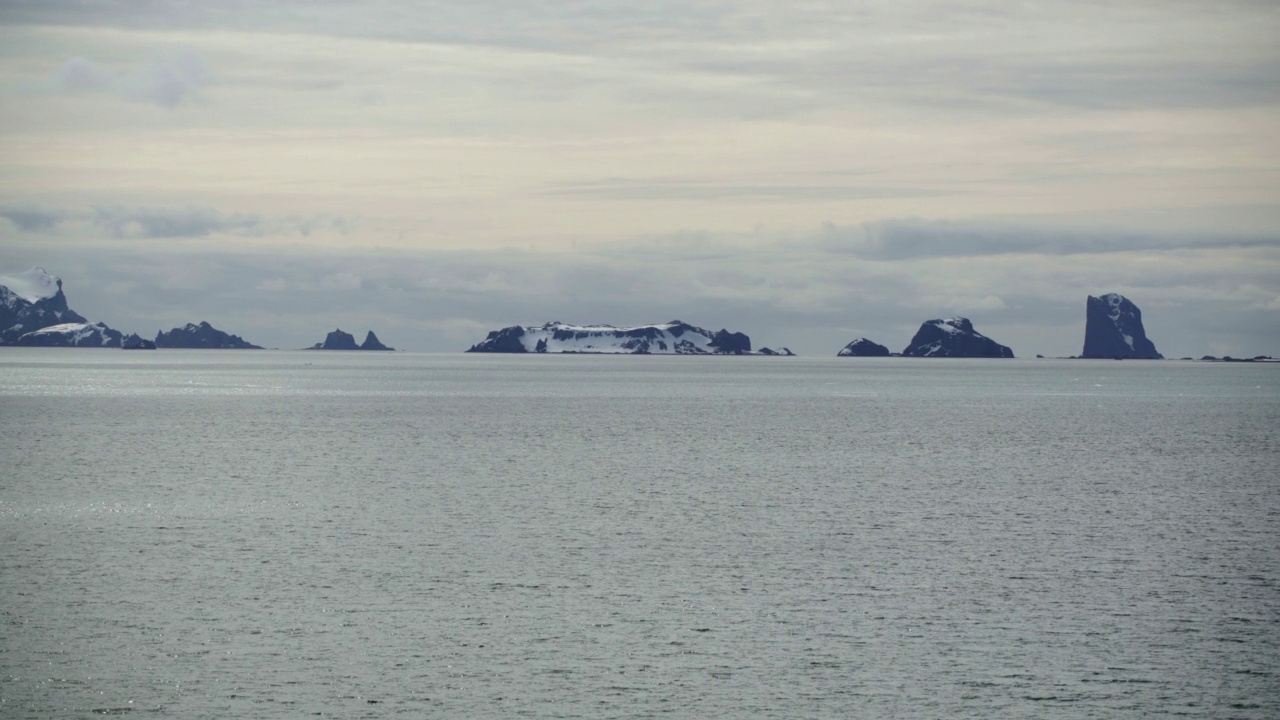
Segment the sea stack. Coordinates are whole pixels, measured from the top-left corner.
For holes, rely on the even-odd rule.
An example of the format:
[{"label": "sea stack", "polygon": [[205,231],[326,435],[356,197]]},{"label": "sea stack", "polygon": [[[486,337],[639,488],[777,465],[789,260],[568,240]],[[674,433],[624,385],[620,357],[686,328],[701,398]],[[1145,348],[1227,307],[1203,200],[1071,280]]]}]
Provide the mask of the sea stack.
[{"label": "sea stack", "polygon": [[1132,359],[1164,359],[1152,342],[1146,336],[1139,308],[1124,296],[1116,293],[1110,293],[1098,297],[1088,296],[1086,307],[1086,325],[1082,358]]},{"label": "sea stack", "polygon": [[374,332],[371,329],[367,334],[366,338],[359,349],[363,350],[384,351],[394,351],[394,348],[385,345],[381,343]]}]

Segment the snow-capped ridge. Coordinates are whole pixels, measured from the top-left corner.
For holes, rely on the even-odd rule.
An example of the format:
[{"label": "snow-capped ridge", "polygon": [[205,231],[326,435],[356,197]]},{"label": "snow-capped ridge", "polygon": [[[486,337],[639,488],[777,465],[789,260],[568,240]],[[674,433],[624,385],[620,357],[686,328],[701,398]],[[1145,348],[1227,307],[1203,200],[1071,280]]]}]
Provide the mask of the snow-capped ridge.
[{"label": "snow-capped ridge", "polygon": [[968,318],[958,316],[945,319],[933,319],[924,322],[902,355],[909,357],[956,357],[979,358],[1014,358],[1011,348],[1002,345],[976,331]]},{"label": "snow-capped ridge", "polygon": [[887,357],[891,354],[888,348],[864,337],[859,337],[849,343],[837,353],[837,357]]},{"label": "snow-capped ridge", "polygon": [[16,296],[30,303],[35,303],[41,300],[54,298],[61,291],[62,281],[57,277],[49,275],[43,267],[36,266],[22,273],[0,275],[0,286],[6,287]]},{"label": "snow-capped ridge", "polygon": [[604,324],[582,325],[551,321],[540,326],[513,326],[490,332],[485,340],[471,347],[467,352],[522,353],[666,354],[752,354],[750,338],[745,334],[722,329],[714,332],[677,320],[664,323],[627,327]]},{"label": "snow-capped ridge", "polygon": [[15,344],[25,346],[48,347],[120,347],[123,339],[122,333],[107,326],[101,322],[92,323],[82,322],[78,323],[63,323],[45,327],[22,335],[18,338]]}]

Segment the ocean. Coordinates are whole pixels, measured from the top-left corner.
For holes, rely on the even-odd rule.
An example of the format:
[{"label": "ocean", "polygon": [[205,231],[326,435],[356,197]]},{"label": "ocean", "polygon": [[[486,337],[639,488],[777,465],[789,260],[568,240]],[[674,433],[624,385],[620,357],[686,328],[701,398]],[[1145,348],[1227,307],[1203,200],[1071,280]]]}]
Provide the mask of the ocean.
[{"label": "ocean", "polygon": [[521,356],[249,351],[155,351],[3,348],[0,365],[0,718],[55,718],[124,713],[149,717],[732,718],[1280,718],[1280,365],[1177,362],[635,356]]}]

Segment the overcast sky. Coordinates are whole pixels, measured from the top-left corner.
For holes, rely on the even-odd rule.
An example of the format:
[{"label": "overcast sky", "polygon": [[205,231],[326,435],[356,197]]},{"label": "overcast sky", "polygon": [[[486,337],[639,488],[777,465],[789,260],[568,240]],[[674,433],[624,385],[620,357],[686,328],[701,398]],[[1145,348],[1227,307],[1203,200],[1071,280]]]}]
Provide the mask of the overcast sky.
[{"label": "overcast sky", "polygon": [[310,346],[335,326],[409,350],[461,351],[500,326],[549,322],[636,324],[674,319],[748,333],[755,344],[829,356],[860,335],[900,351],[924,319],[962,315],[1020,356],[1077,354],[1082,346],[1086,295],[1120,291],[1142,307],[1149,335],[1166,356],[1280,354],[1280,8],[1274,1],[834,2],[523,0],[448,2],[0,1],[0,274],[41,265],[63,279],[72,308],[93,319],[146,335],[200,319],[269,347]]}]

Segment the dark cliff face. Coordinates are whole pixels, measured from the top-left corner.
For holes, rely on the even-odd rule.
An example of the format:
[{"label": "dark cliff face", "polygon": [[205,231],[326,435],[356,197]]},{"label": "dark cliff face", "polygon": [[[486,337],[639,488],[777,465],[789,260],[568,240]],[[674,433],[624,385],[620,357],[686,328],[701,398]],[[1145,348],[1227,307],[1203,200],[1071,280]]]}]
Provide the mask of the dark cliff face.
[{"label": "dark cliff face", "polygon": [[1081,356],[1087,358],[1162,359],[1162,355],[1157,351],[1153,343],[1146,336],[1140,309],[1122,295],[1112,293],[1098,297],[1088,296],[1086,306],[1086,325],[1084,347]]},{"label": "dark cliff face", "polygon": [[722,329],[713,335],[710,343],[717,353],[740,355],[750,353],[751,349],[751,343],[749,338],[746,334],[738,332],[730,332],[726,329]]},{"label": "dark cliff face", "polygon": [[837,357],[888,357],[890,353],[889,349],[866,338],[858,338],[850,343],[838,353]]},{"label": "dark cliff face", "polygon": [[202,321],[199,325],[189,324],[181,328],[175,328],[168,332],[159,332],[155,339],[155,346],[159,348],[203,349],[262,349],[261,347],[250,343],[238,336],[229,334],[212,327],[208,322]]},{"label": "dark cliff face", "polygon": [[88,322],[85,318],[69,308],[66,298],[62,290],[62,282],[59,278],[57,282],[58,291],[53,297],[45,298],[32,302],[20,297],[6,287],[0,285],[0,345],[14,344],[21,335],[49,326],[66,323],[81,323]]},{"label": "dark cliff face", "polygon": [[[525,333],[524,326],[513,326],[504,329],[490,332],[484,341],[471,347],[467,352],[512,353],[523,353],[528,352],[521,340]],[[543,343],[542,348],[539,352],[545,352],[545,343]]]},{"label": "dark cliff face", "polygon": [[366,338],[359,348],[361,350],[388,351],[394,351],[394,348],[385,345],[381,343],[374,332],[371,329],[367,334]]},{"label": "dark cliff face", "polygon": [[143,338],[136,334],[132,333],[123,337],[121,344],[121,348],[127,350],[154,350],[158,347],[153,341]]},{"label": "dark cliff face", "polygon": [[902,355],[909,357],[997,358],[1014,358],[1012,350],[977,332],[968,318],[956,317],[957,318],[928,320],[924,322]]}]

